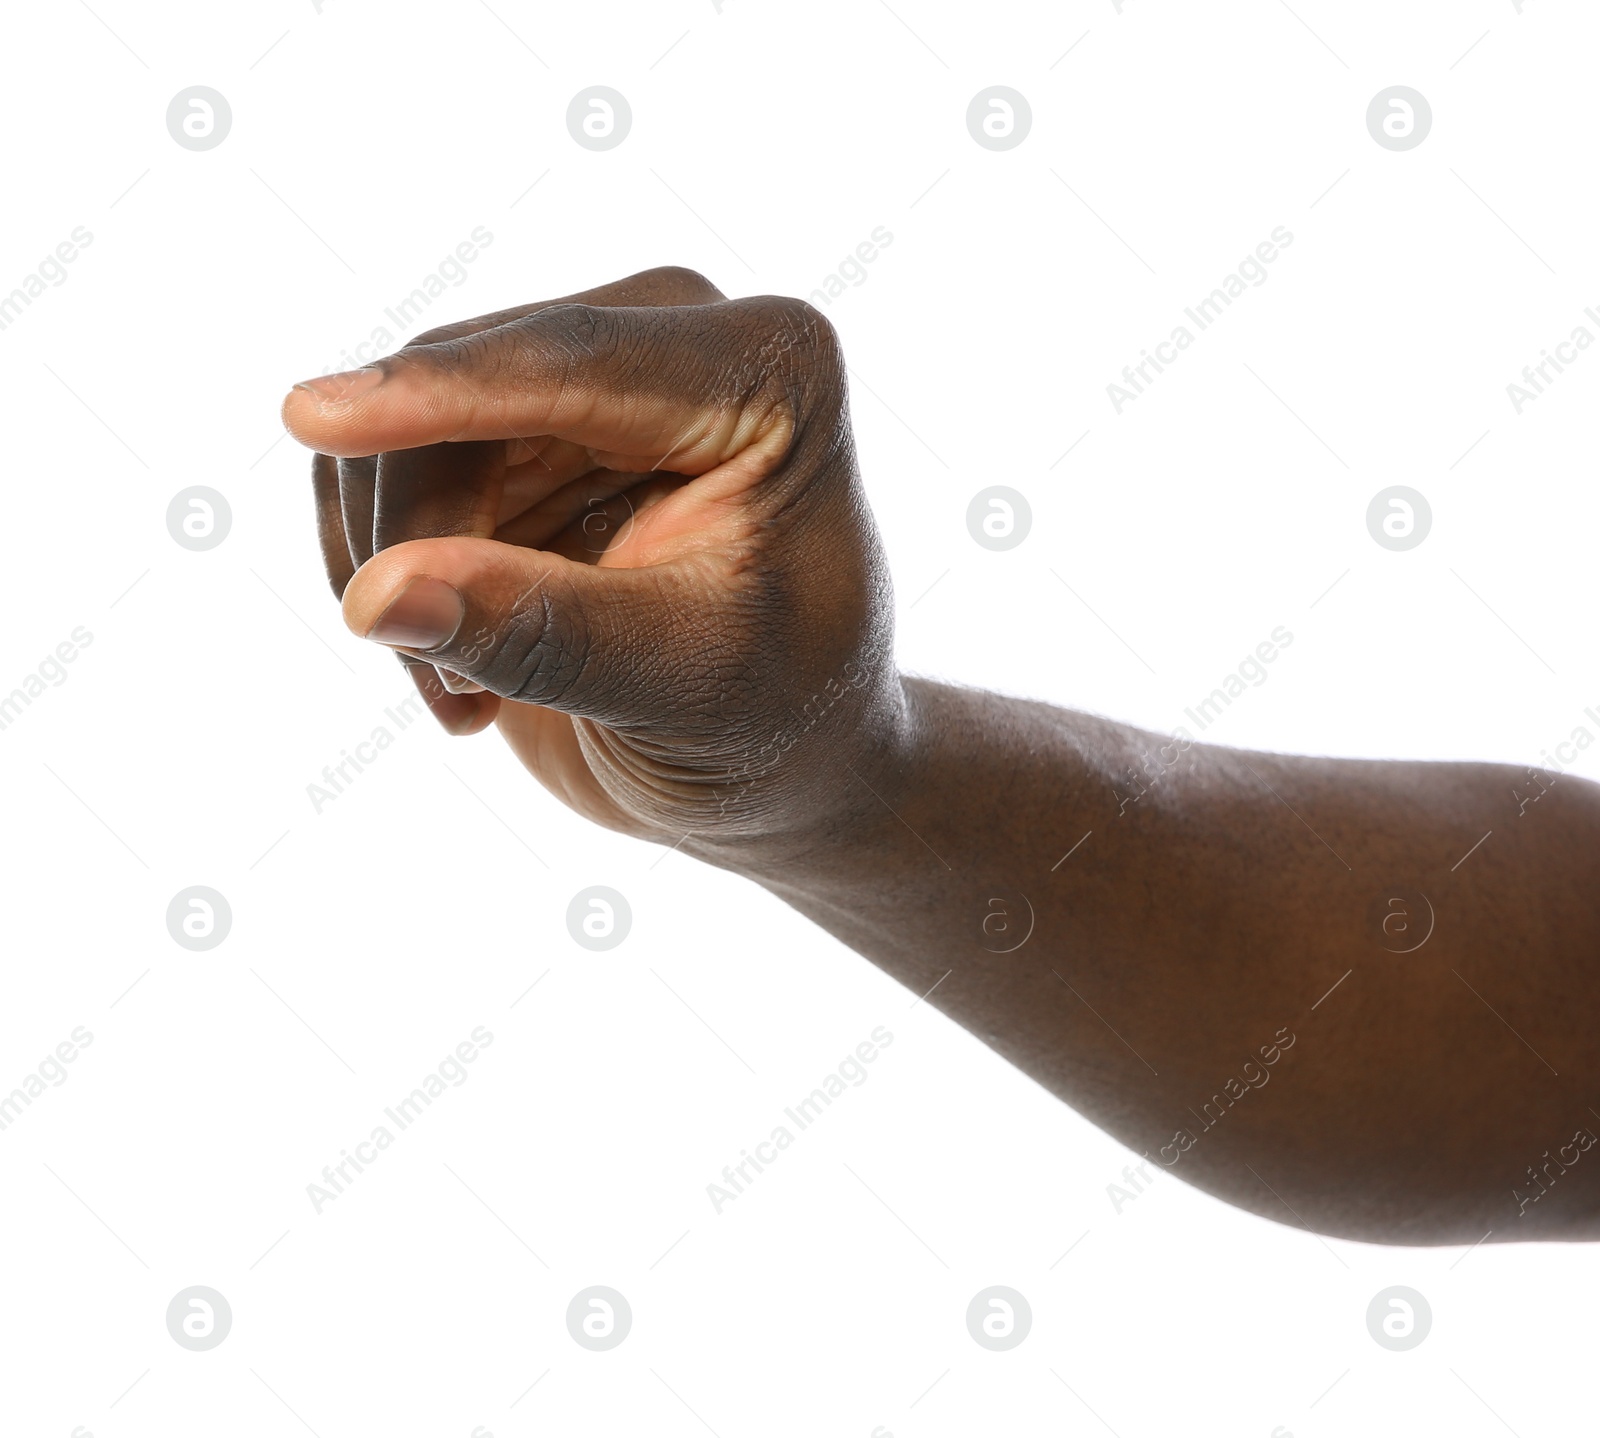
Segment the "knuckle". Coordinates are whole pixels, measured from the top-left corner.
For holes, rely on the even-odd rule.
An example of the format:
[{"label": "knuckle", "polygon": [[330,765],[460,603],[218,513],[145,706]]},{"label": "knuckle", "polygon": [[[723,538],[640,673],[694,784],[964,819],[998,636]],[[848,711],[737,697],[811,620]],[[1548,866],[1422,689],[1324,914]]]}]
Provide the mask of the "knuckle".
[{"label": "knuckle", "polygon": [[609,316],[608,307],[575,301],[547,305],[508,327],[523,336],[570,346],[584,353],[594,353],[608,328]]},{"label": "knuckle", "polygon": [[829,319],[806,300],[789,296],[761,296],[747,302],[749,315],[763,338],[761,353],[777,373],[786,378],[835,378],[842,370],[842,350],[837,332]]},{"label": "knuckle", "polygon": [[605,357],[615,346],[615,317],[605,307],[579,302],[566,302],[544,307],[497,331],[502,377],[526,383],[555,381],[563,390],[577,379],[580,371]]},{"label": "knuckle", "polygon": [[744,345],[732,375],[747,402],[761,397],[775,412],[787,415],[792,423],[788,452],[792,454],[808,433],[836,431],[844,424],[845,367],[837,333],[824,315],[803,298],[771,295],[733,302],[739,319],[733,332],[744,337]]},{"label": "knuckle", "polygon": [[658,289],[666,299],[680,303],[701,303],[721,300],[725,297],[718,287],[700,272],[684,266],[660,266],[645,272],[645,277],[652,287]]},{"label": "knuckle", "polygon": [[501,697],[525,703],[559,706],[574,696],[586,670],[590,652],[590,637],[580,606],[559,604],[548,591],[542,591],[516,606],[498,633],[480,629],[470,638],[460,657],[471,665],[470,677]]},{"label": "knuckle", "polygon": [[469,321],[443,324],[421,332],[408,341],[404,348],[420,347],[444,342],[458,337],[463,331],[464,327],[473,323]]},{"label": "knuckle", "polygon": [[442,384],[463,389],[473,411],[495,404],[506,388],[515,385],[528,369],[523,347],[502,329],[458,334],[435,342],[425,349],[405,349],[387,363],[401,374],[409,373],[417,381],[431,387]]},{"label": "knuckle", "polygon": [[471,374],[477,380],[491,382],[501,377],[513,362],[514,351],[496,331],[483,331],[454,337],[436,346],[431,360],[442,367]]},{"label": "knuckle", "polygon": [[606,307],[575,301],[565,301],[541,307],[499,325],[471,329],[447,325],[418,337],[385,363],[418,364],[434,369],[461,372],[481,381],[516,380],[534,373],[543,375],[562,364],[595,357],[607,347],[615,323]]}]

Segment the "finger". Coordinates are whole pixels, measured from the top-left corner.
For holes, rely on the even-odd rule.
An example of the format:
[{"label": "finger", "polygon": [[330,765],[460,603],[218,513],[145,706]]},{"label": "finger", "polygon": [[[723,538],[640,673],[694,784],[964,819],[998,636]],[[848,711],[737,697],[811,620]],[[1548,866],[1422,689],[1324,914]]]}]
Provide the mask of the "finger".
[{"label": "finger", "polygon": [[494,533],[504,479],[506,446],[502,443],[482,441],[475,443],[427,446],[415,449],[391,450],[378,456],[374,529],[374,552],[414,539],[460,535],[486,538]]},{"label": "finger", "polygon": [[[506,445],[492,441],[455,445],[437,445],[387,452],[378,456],[373,538],[374,553],[412,539],[460,535],[486,538],[493,535],[505,471]],[[461,688],[452,673],[441,669],[437,677],[451,694],[480,692],[476,686]]]},{"label": "finger", "polygon": [[484,686],[456,674],[451,670],[438,666],[433,666],[445,689],[454,695],[469,695],[486,693]]},{"label": "finger", "polygon": [[549,308],[465,338],[408,349],[361,371],[305,382],[284,403],[285,423],[300,441],[325,452],[354,454],[456,441],[551,433],[587,446],[607,468],[702,474],[750,450],[750,464],[769,468],[790,442],[802,392],[815,386],[842,394],[842,368],[828,323],[804,302],[771,297],[673,308],[572,305]]},{"label": "finger", "polygon": [[677,474],[625,475],[597,468],[567,484],[497,528],[492,538],[502,542],[555,552],[586,563],[626,563],[634,561],[630,541],[635,538],[635,521],[640,515],[689,482]]},{"label": "finger", "polygon": [[497,520],[497,524],[504,524],[520,515],[566,484],[598,468],[588,449],[566,441],[545,437],[507,442],[507,465]]},{"label": "finger", "polygon": [[435,719],[452,735],[464,736],[479,732],[494,721],[501,703],[498,697],[483,691],[470,694],[456,694],[442,682],[442,677],[432,664],[401,653],[400,658]]},{"label": "finger", "polygon": [[333,457],[318,453],[313,456],[312,474],[318,538],[328,579],[336,598],[341,598],[355,570],[345,532],[339,488],[338,463]]},{"label": "finger", "polygon": [[376,498],[375,494],[378,456],[365,455],[338,459],[338,483],[345,533],[352,562],[359,569],[374,553],[374,522]]},{"label": "finger", "polygon": [[[357,574],[344,594],[344,619],[353,632],[452,670],[505,699],[538,704],[621,729],[647,727],[657,736],[681,725],[698,731],[716,717],[706,715],[683,671],[686,663],[710,662],[685,654],[678,615],[691,607],[685,577],[673,566],[607,570],[542,552],[480,539],[421,540],[382,551]],[[700,625],[693,642],[703,656],[716,648],[716,636]]]}]

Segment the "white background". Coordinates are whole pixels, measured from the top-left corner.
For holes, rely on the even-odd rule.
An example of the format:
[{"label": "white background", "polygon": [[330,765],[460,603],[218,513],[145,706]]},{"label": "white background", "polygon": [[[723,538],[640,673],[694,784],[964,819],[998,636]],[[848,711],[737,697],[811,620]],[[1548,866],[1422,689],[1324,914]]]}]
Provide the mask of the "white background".
[{"label": "white background", "polygon": [[[320,814],[306,789],[410,690],[393,660],[346,634],[319,568],[304,454],[280,434],[277,403],[291,381],[334,368],[478,225],[494,238],[426,324],[576,290],[663,262],[698,267],[730,293],[810,293],[879,225],[894,240],[827,312],[845,339],[863,471],[893,559],[905,667],[1168,729],[1280,624],[1295,643],[1206,737],[1294,752],[1539,760],[1600,704],[1593,642],[1593,352],[1518,415],[1505,388],[1600,303],[1593,188],[1595,15],[1574,0],[1186,5],[1164,0],[959,4],[657,0],[657,4],[133,3],[10,7],[0,105],[9,136],[0,294],[82,225],[94,240],[0,336],[10,446],[0,694],[82,625],[93,642],[0,736],[7,855],[0,1092],[83,1024],[94,1042],[0,1137],[0,1428],[19,1435],[714,1434],[1548,1434],[1589,1425],[1595,1250],[1544,1244],[1416,1251],[1329,1241],[1233,1211],[1165,1174],[1121,1211],[1107,1191],[1132,1157],[935,1012],[759,890],[670,852],[586,828],[517,769],[492,734],[456,742],[420,721]],[[879,1024],[895,1039],[856,1087],[720,1215],[705,1187]],[[478,1024],[495,1036],[469,1074],[319,1215],[306,1188]],[[1105,388],[1279,225],[1295,236],[1269,272],[1120,416]],[[1028,495],[1035,527],[1021,548],[989,554],[967,537],[966,504],[993,482]],[[567,936],[566,904],[590,883],[626,893],[635,925],[620,949],[590,955]],[[992,1354],[966,1334],[967,1300],[993,1283],[1027,1295],[1035,1326],[1020,1348]],[[593,1354],[567,1336],[567,1300],[595,1283],[627,1295],[635,1325],[620,1348]],[[1367,1336],[1366,1304],[1394,1283],[1426,1294],[1434,1327],[1420,1348],[1394,1354]],[[167,1301],[192,1283],[226,1294],[234,1325],[222,1346],[196,1354],[167,1336]],[[234,924],[221,947],[194,954],[167,936],[168,900],[196,883],[226,894]],[[1381,149],[1364,125],[1371,96],[1398,83],[1428,96],[1434,128],[1411,152]],[[234,524],[222,546],[194,554],[168,537],[167,502],[196,483],[226,494]],[[1373,543],[1365,508],[1391,483],[1429,497],[1434,530],[1405,554]],[[968,137],[968,100],[997,83],[1029,97],[1032,133],[1002,154]],[[569,138],[567,102],[597,83],[629,98],[633,131],[605,154]],[[166,105],[191,84],[228,97],[233,130],[204,154],[168,137]]]}]

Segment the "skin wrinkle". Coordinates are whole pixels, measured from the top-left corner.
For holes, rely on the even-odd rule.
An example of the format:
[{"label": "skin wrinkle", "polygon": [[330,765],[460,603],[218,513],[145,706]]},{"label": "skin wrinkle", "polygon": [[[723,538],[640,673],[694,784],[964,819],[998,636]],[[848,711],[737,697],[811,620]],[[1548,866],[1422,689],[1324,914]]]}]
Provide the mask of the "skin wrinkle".
[{"label": "skin wrinkle", "polygon": [[[533,604],[512,618],[488,668],[481,671],[491,682],[485,686],[507,697],[535,703],[559,704],[580,678],[593,649],[578,606],[558,608],[549,592],[541,587],[538,597],[538,624],[531,623]],[[507,676],[500,656],[507,656],[515,666]],[[523,632],[537,629],[536,637],[522,638]]]},{"label": "skin wrinkle", "polygon": [[[901,675],[894,662],[892,580],[859,475],[837,333],[810,305],[776,296],[730,301],[692,272],[659,269],[559,301],[437,329],[459,369],[423,347],[390,362],[409,405],[385,408],[384,385],[320,413],[302,390],[285,402],[285,421],[314,448],[319,537],[350,628],[362,635],[411,577],[454,583],[469,606],[459,637],[439,659],[491,691],[461,697],[422,682],[431,709],[456,733],[495,724],[513,752],[549,790],[588,818],[748,877],[820,924],[1149,1162],[1251,1213],[1348,1239],[1431,1244],[1600,1238],[1600,1155],[1578,1164],[1520,1214],[1515,1185],[1584,1125],[1598,1072],[1600,788],[1570,778],[1525,818],[1507,795],[1520,772],[1496,765],[1355,761],[1248,753],[1158,736],[1112,720]],[[437,449],[470,499],[504,472],[471,468],[471,442],[512,438],[550,458],[500,489],[495,540],[426,537],[438,515],[402,487],[394,497],[355,482],[363,461],[326,459],[331,449]],[[1437,927],[1417,953],[1391,953],[1374,914],[1398,885],[1427,895]],[[582,528],[592,490],[632,494],[642,473],[678,476],[591,553]],[[1036,921],[1016,953],[990,952],[982,925],[996,896],[1022,895]],[[1294,1036],[1259,1088],[1239,1078],[1281,1031]],[[355,533],[389,540],[376,556],[357,556]],[[427,467],[396,465],[425,495]]]}]

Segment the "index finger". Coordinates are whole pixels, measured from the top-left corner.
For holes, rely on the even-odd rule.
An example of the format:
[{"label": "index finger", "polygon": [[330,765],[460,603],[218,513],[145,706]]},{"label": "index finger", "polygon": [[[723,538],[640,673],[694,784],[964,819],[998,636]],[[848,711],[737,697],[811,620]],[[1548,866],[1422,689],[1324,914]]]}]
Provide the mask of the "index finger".
[{"label": "index finger", "polygon": [[566,305],[547,308],[475,334],[408,349],[364,369],[297,385],[283,405],[286,425],[299,441],[325,453],[349,455],[447,442],[555,435],[593,449],[598,464],[629,471],[664,467],[689,475],[704,473],[767,438],[786,445],[809,392],[843,395],[842,364],[827,321],[806,303],[777,296],[680,307]]}]

